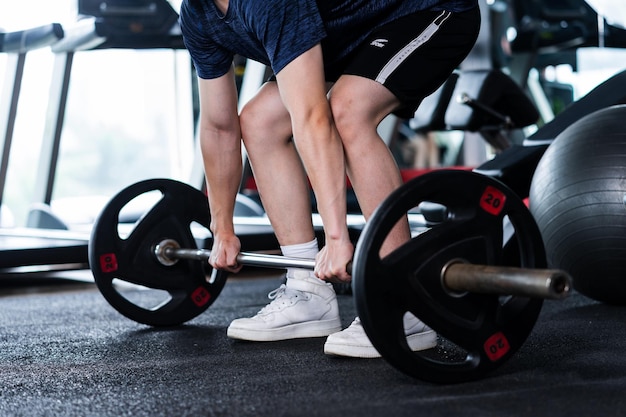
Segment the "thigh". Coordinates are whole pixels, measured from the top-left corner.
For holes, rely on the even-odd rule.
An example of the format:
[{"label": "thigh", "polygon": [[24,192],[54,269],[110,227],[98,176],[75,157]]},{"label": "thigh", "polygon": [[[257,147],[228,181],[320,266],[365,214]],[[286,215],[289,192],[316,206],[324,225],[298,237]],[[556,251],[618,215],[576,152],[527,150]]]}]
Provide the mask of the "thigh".
[{"label": "thigh", "polygon": [[342,75],[333,86],[329,95],[333,115],[339,127],[344,128],[349,127],[353,129],[368,129],[377,125],[400,104],[398,99],[391,91],[381,84],[366,77],[350,75]]}]

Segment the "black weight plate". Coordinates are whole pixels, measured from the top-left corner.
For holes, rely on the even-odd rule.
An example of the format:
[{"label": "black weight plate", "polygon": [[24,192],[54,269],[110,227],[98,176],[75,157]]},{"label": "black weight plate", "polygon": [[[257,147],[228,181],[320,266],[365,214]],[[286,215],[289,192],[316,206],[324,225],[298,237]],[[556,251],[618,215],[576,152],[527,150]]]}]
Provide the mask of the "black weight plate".
[{"label": "black weight plate", "polygon": [[[444,289],[441,277],[442,267],[451,260],[459,258],[474,264],[546,268],[545,254],[538,228],[522,200],[503,184],[491,178],[471,172],[446,170],[433,172],[411,180],[392,193],[373,214],[366,226],[356,247],[353,268],[353,284],[356,306],[364,328],[373,344],[386,361],[404,373],[423,380],[440,383],[452,383],[479,379],[505,362],[520,348],[532,330],[542,307],[542,300],[516,296],[489,295],[472,293],[454,294]],[[446,219],[413,236],[408,242],[381,259],[380,248],[391,229],[406,213],[414,212],[421,202],[442,204],[446,209]],[[437,348],[412,353],[404,336],[403,317],[409,311],[438,332],[439,342]]]},{"label": "black weight plate", "polygon": [[[154,253],[154,246],[165,239],[174,239],[182,248],[197,249],[192,229],[197,228],[209,230],[210,216],[207,198],[202,192],[186,184],[168,179],[153,179],[136,183],[119,192],[105,207],[94,224],[89,245],[89,261],[97,286],[107,301],[120,313],[137,322],[153,326],[175,326],[190,320],[205,311],[219,295],[227,278],[227,272],[214,270],[207,263],[195,260],[180,260],[173,265],[166,266],[159,262]],[[137,222],[133,224],[124,224],[119,220],[132,204],[146,208]]]}]

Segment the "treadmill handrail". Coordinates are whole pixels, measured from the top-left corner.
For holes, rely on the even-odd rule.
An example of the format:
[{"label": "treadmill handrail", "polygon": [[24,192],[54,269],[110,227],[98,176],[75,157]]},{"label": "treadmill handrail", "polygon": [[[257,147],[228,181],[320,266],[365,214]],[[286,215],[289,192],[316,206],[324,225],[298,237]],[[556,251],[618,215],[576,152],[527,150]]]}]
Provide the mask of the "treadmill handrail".
[{"label": "treadmill handrail", "polygon": [[33,50],[49,46],[61,40],[64,36],[64,31],[62,25],[58,23],[53,23],[24,30],[10,32],[0,33],[0,52],[11,53],[24,53]]},{"label": "treadmill handrail", "polygon": [[86,18],[83,18],[71,26],[65,28],[66,35],[64,39],[52,46],[52,51],[56,53],[67,52],[71,52],[81,50],[87,50],[94,49],[106,41],[105,37],[99,35],[96,28],[97,19],[93,17]]}]

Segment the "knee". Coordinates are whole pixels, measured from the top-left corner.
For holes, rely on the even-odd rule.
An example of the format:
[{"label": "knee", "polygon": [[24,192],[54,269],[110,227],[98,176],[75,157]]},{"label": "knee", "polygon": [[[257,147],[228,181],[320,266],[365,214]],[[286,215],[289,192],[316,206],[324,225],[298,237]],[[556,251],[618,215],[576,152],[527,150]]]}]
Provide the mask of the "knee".
[{"label": "knee", "polygon": [[241,130],[242,140],[248,149],[253,148],[258,144],[262,142],[262,132],[264,132],[270,128],[266,124],[267,117],[263,117],[261,112],[259,112],[251,106],[244,106],[240,113],[239,121]]},{"label": "knee", "polygon": [[358,130],[363,126],[359,126],[358,118],[358,113],[351,102],[342,97],[331,97],[330,104],[336,128],[342,139],[344,146],[352,144],[358,135]]},{"label": "knee", "polygon": [[288,142],[291,135],[291,125],[288,113],[279,108],[278,109],[253,103],[249,103],[243,107],[240,113],[240,124],[242,139],[247,149],[256,149],[267,150],[271,148],[275,145],[283,145]]}]

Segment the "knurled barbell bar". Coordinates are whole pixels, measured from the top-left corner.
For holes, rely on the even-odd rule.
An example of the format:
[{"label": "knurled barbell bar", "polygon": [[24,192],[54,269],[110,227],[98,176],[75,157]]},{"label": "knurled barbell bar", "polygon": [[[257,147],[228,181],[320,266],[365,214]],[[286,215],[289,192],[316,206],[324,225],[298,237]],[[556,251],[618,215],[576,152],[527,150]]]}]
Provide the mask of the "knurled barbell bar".
[{"label": "knurled barbell bar", "polygon": [[[571,287],[571,277],[565,271],[552,269],[534,269],[470,264],[460,259],[449,261],[441,270],[441,279],[442,285],[445,290],[457,295],[467,292],[487,294],[517,295],[547,299],[563,299],[569,294]],[[315,260],[256,253],[240,252],[237,257],[237,261],[240,265],[274,268],[300,268],[313,270],[315,266]],[[208,262],[212,251],[205,249],[191,249],[181,248],[177,241],[170,239],[165,239],[154,246],[154,255],[159,262],[166,266],[170,266],[182,259],[193,260]],[[350,262],[347,269],[350,273],[353,266]]]}]

